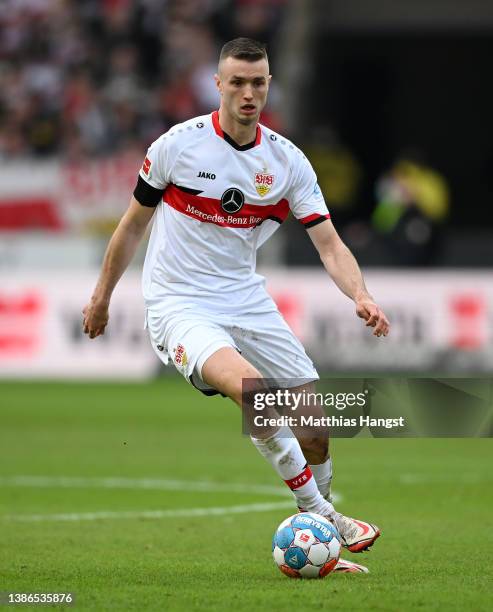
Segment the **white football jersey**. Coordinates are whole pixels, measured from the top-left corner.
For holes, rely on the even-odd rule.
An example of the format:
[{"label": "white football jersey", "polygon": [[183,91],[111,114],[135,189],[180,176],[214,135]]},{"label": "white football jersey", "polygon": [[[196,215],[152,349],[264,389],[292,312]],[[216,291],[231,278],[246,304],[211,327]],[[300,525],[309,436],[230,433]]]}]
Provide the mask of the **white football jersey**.
[{"label": "white football jersey", "polygon": [[143,271],[143,292],[147,305],[161,305],[171,310],[197,305],[219,312],[267,312],[276,308],[264,289],[264,278],[255,273],[256,251],[274,232],[287,217],[290,211],[308,228],[330,217],[312,167],[301,151],[288,140],[262,125],[258,125],[255,142],[240,147],[221,130],[217,111],[209,115],[197,117],[175,126],[156,140],[148,150],[134,195],[142,205],[157,206]]}]

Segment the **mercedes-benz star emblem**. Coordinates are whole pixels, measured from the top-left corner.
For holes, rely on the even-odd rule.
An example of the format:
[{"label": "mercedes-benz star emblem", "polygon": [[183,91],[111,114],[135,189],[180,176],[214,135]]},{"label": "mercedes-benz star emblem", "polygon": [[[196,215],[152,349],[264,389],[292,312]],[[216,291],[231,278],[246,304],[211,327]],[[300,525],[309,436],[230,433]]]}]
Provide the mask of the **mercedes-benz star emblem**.
[{"label": "mercedes-benz star emblem", "polygon": [[228,188],[223,194],[221,198],[221,203],[222,209],[226,212],[230,214],[234,214],[240,211],[244,203],[244,195],[239,189],[235,188]]}]

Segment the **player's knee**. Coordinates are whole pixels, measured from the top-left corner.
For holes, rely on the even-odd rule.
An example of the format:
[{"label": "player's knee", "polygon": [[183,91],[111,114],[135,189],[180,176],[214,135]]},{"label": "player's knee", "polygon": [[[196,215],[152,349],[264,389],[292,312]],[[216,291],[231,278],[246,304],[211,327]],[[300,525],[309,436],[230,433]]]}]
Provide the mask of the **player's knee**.
[{"label": "player's knee", "polygon": [[241,406],[244,387],[243,382],[245,379],[250,380],[262,379],[262,376],[258,370],[245,359],[234,349],[229,347],[220,349],[207,359],[202,368],[201,376],[206,383],[232,399]]},{"label": "player's knee", "polygon": [[245,398],[249,397],[259,389],[263,387],[262,383],[263,377],[252,365],[244,368],[241,373],[232,372],[230,376],[230,382],[229,387],[231,390],[229,397],[241,407],[243,406]]}]

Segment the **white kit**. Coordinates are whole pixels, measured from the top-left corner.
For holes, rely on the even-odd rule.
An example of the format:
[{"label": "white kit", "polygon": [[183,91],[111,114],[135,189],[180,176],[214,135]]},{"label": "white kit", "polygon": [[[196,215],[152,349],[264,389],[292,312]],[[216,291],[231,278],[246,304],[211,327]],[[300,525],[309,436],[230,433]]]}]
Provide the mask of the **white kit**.
[{"label": "white kit", "polygon": [[[189,379],[196,368],[194,383],[202,388],[201,368],[206,359],[222,346],[234,346],[267,377],[317,377],[316,371],[264,288],[264,278],[255,273],[256,251],[277,229],[290,212],[308,228],[330,217],[312,167],[301,151],[288,140],[262,125],[258,125],[255,142],[240,147],[221,130],[217,111],[174,126],[149,147],[138,182],[163,193],[157,206],[143,272],[143,291],[147,309],[147,321],[153,347],[166,364],[169,353],[180,372]],[[137,188],[135,194],[142,204],[149,205],[141,199]]]}]

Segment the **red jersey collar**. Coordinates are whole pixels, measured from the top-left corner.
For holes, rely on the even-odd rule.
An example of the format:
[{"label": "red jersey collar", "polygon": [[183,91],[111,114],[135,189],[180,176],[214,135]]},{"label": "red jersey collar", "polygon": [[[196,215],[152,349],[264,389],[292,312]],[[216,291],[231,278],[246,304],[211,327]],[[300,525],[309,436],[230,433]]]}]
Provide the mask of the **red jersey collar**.
[{"label": "red jersey collar", "polygon": [[239,150],[246,150],[251,148],[260,144],[261,140],[261,135],[262,133],[259,125],[257,123],[256,130],[256,137],[254,141],[245,145],[239,145],[227,134],[223,131],[220,125],[219,120],[219,114],[217,110],[212,113],[212,121],[214,129],[217,135],[225,140],[235,148]]}]

